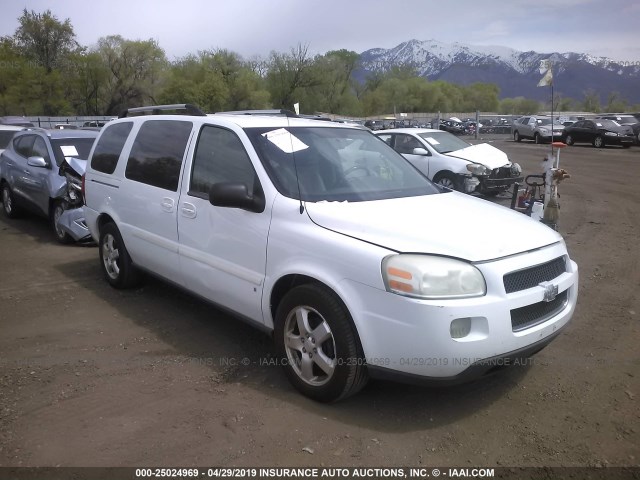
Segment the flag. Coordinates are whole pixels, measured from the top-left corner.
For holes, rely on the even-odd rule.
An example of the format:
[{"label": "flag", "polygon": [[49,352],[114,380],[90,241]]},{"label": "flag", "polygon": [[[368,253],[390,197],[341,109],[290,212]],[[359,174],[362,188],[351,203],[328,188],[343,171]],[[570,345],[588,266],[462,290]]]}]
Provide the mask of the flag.
[{"label": "flag", "polygon": [[553,78],[552,69],[552,65],[550,59],[540,60],[539,72],[544,75],[537,85],[539,87],[548,86],[552,85]]},{"label": "flag", "polygon": [[539,87],[548,86],[552,85],[553,81],[553,76],[552,71],[553,70],[549,69],[538,83],[537,86]]}]

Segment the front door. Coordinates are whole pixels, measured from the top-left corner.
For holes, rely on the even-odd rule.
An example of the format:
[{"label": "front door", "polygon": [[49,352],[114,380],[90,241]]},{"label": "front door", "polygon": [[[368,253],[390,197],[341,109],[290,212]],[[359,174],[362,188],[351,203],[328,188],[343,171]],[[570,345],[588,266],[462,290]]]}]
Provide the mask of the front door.
[{"label": "front door", "polygon": [[189,290],[258,322],[262,322],[261,297],[265,274],[267,239],[271,216],[271,204],[268,200],[264,212],[256,213],[237,208],[213,206],[209,201],[209,190],[214,183],[229,182],[245,184],[249,192],[261,192],[261,186],[250,158],[239,136],[233,131],[218,126],[204,125],[201,130],[195,149],[191,172],[185,173],[178,208],[178,233],[180,241],[180,258],[183,277]]}]

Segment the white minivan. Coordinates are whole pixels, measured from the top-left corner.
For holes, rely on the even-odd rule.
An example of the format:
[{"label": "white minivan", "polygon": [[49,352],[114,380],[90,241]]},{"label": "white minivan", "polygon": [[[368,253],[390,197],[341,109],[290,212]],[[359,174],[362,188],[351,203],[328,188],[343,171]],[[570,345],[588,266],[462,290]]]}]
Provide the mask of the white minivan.
[{"label": "white minivan", "polygon": [[156,114],[122,118],[105,125],[93,148],[85,179],[85,220],[99,247],[100,264],[107,281],[116,288],[135,286],[144,270],[222,307],[268,331],[274,338],[278,358],[292,384],[304,394],[319,401],[335,401],[358,391],[370,377],[446,385],[477,378],[516,358],[528,357],[543,348],[566,326],[574,313],[578,292],[578,271],[560,234],[518,212],[435,185],[372,132],[342,124],[282,116],[223,114],[158,115],[164,107],[152,107]]}]

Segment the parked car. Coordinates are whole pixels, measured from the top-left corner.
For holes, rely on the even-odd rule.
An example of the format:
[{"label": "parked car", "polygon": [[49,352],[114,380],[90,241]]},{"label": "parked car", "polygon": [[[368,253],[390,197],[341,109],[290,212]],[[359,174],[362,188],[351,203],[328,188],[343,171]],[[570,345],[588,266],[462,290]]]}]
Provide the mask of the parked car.
[{"label": "parked car", "polygon": [[463,123],[458,121],[450,120],[441,120],[440,124],[439,129],[451,133],[455,135],[462,135],[465,133],[465,129]]},{"label": "parked car", "polygon": [[0,125],[11,125],[23,127],[34,127],[34,124],[24,117],[16,116],[4,116],[0,118]]},{"label": "parked car", "polygon": [[630,126],[632,130],[634,139],[634,143],[640,145],[640,114],[618,114],[615,115],[611,114],[600,115],[595,119],[608,119],[614,121],[618,124],[624,126]]},{"label": "parked car", "polygon": [[605,119],[612,120],[621,125],[632,125],[640,122],[636,117],[630,114],[604,114],[596,117],[596,119]]},{"label": "parked car", "polygon": [[[65,159],[74,158],[87,158],[98,132],[75,130],[57,130],[29,129],[17,133],[0,157],[0,189],[2,193],[3,211],[8,218],[16,218],[24,209],[49,218],[57,240],[64,244],[76,239],[65,230],[59,227],[58,220],[64,212],[64,197],[67,192],[67,179],[60,175],[59,169]],[[89,231],[85,229],[85,236]]]},{"label": "parked car", "polygon": [[515,141],[519,142],[523,139],[532,139],[536,143],[550,142],[552,139],[559,139],[564,129],[564,124],[557,122],[552,123],[551,117],[533,116],[524,116],[514,121],[512,125],[512,136]]},{"label": "parked car", "polygon": [[373,131],[376,130],[381,130],[384,128],[382,120],[366,120],[363,125]]},{"label": "parked car", "polygon": [[597,148],[602,148],[608,145],[619,145],[625,148],[629,148],[634,143],[634,136],[632,128],[627,125],[622,126],[613,120],[603,119],[595,119],[593,120],[581,120],[565,128],[561,140],[568,145],[572,145],[575,143],[590,143]]},{"label": "parked car", "polygon": [[75,130],[80,128],[79,126],[72,124],[65,123],[61,123],[59,124],[55,124],[53,128],[56,129],[61,129],[59,130],[66,129],[71,130],[71,129]]},{"label": "parked car", "polygon": [[4,151],[16,132],[21,131],[25,129],[25,127],[18,126],[12,125],[4,125],[0,124],[0,155]]},{"label": "parked car", "polygon": [[204,115],[153,115],[121,118],[104,126],[92,150],[85,180],[85,219],[93,237],[99,243],[99,265],[107,282],[116,288],[128,288],[140,282],[140,271],[149,272],[212,302],[274,335],[277,357],[292,384],[305,395],[320,401],[335,401],[357,392],[372,377],[448,384],[477,378],[497,366],[536,353],[557,336],[573,315],[578,293],[578,267],[569,257],[561,235],[546,226],[510,209],[436,186],[395,151],[368,131],[334,123],[284,117]]},{"label": "parked car", "polygon": [[473,145],[447,132],[431,129],[399,129],[375,132],[377,136],[408,160],[426,176],[436,183],[451,189],[468,193],[477,192],[487,195],[495,195],[507,189],[515,183],[523,180],[521,167],[516,163],[511,163],[504,152],[486,143]]}]

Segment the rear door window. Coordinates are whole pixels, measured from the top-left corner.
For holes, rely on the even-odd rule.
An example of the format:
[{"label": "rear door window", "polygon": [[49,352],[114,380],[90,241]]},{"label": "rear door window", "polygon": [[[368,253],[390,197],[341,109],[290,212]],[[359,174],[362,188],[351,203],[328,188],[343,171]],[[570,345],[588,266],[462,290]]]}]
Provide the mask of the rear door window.
[{"label": "rear door window", "polygon": [[126,178],[143,183],[168,190],[177,191],[178,187],[182,162],[193,125],[191,122],[176,120],[149,120],[142,125],[136,137],[130,153],[125,172]]}]

